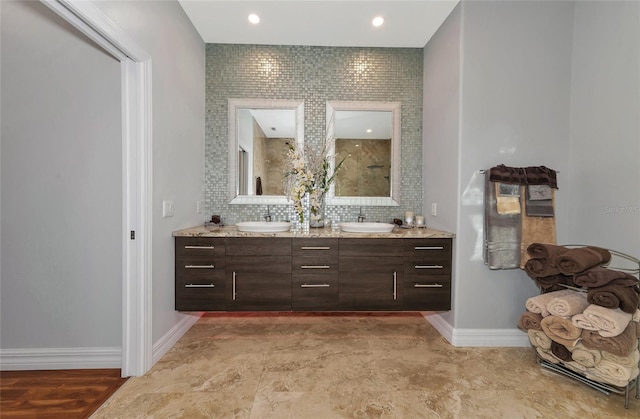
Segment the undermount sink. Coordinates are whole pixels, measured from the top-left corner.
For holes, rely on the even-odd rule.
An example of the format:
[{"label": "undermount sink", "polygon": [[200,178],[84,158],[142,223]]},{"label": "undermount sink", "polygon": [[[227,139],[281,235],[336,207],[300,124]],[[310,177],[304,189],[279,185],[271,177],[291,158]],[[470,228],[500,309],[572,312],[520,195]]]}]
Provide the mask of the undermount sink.
[{"label": "undermount sink", "polygon": [[241,222],[236,224],[239,231],[244,232],[269,233],[284,232],[289,231],[291,226],[291,222],[274,222],[256,221],[254,222]]},{"label": "undermount sink", "polygon": [[384,233],[391,232],[394,228],[396,224],[384,223],[362,222],[345,222],[339,224],[341,231],[348,232],[375,233]]}]

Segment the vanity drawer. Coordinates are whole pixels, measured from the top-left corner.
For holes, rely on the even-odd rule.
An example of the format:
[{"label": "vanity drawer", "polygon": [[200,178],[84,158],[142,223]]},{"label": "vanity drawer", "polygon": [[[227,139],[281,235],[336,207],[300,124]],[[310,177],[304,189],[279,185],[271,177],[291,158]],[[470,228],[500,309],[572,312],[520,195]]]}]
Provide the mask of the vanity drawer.
[{"label": "vanity drawer", "polygon": [[322,273],[302,274],[297,274],[292,277],[292,308],[295,310],[337,310],[339,307],[339,284],[337,270],[331,274]]},{"label": "vanity drawer", "polygon": [[425,260],[416,256],[415,258],[406,258],[404,264],[404,270],[405,276],[410,275],[415,275],[419,276],[424,275],[451,275],[451,264],[449,259],[435,259]]},{"label": "vanity drawer", "polygon": [[421,276],[413,276],[405,277],[403,284],[403,310],[439,311],[444,310],[450,310],[451,306],[451,279],[449,275],[425,275]]},{"label": "vanity drawer", "polygon": [[175,237],[175,248],[176,260],[185,260],[183,259],[200,260],[219,259],[224,260],[225,254],[225,243],[223,239],[188,237]]},{"label": "vanity drawer", "polygon": [[202,277],[211,278],[215,273],[224,272],[226,261],[224,256],[202,255],[195,255],[187,254],[180,257],[176,258],[175,265],[176,277],[186,277],[190,278],[197,277]]},{"label": "vanity drawer", "polygon": [[175,309],[179,311],[206,311],[225,310],[227,296],[224,270],[202,276],[184,277],[184,276],[176,278],[175,299]]},{"label": "vanity drawer", "polygon": [[451,258],[451,239],[404,239],[404,253],[405,257],[420,261],[440,261],[445,260],[450,262]]},{"label": "vanity drawer", "polygon": [[401,258],[403,254],[402,240],[396,239],[341,239],[339,253],[341,259],[344,257],[396,257]]},{"label": "vanity drawer", "polygon": [[257,238],[243,237],[241,238],[226,238],[226,256],[262,256],[266,255],[273,256],[291,256],[291,238],[279,238],[269,237]]},{"label": "vanity drawer", "polygon": [[[218,264],[212,261],[209,264],[209,261],[187,261],[176,266],[176,279],[179,280],[183,279],[186,280],[196,280],[198,279],[207,280],[215,278],[220,275],[224,275],[225,270],[224,263]],[[180,263],[177,260],[176,263]]]},{"label": "vanity drawer", "polygon": [[337,262],[338,258],[339,243],[339,239],[313,239],[297,238],[292,240],[292,257],[295,264],[304,264],[310,261],[316,262],[323,261],[327,263]]}]

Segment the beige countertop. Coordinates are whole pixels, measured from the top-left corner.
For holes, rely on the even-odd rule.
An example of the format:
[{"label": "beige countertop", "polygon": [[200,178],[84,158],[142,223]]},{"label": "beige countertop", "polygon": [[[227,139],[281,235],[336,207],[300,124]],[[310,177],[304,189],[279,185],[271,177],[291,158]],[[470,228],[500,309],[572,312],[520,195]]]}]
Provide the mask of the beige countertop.
[{"label": "beige countertop", "polygon": [[427,228],[411,228],[409,229],[397,227],[391,232],[387,233],[356,233],[331,230],[331,227],[321,228],[310,228],[308,232],[298,231],[292,231],[273,233],[263,233],[239,232],[237,226],[210,227],[202,225],[172,232],[174,237],[278,237],[305,238],[309,237],[326,238],[431,238],[454,238],[455,234],[448,232]]}]

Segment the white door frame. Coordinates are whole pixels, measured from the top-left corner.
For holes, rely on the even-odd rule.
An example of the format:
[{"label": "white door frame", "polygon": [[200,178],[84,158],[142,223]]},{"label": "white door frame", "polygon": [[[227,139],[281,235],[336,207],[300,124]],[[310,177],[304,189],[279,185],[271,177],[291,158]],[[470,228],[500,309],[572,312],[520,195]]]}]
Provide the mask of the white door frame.
[{"label": "white door frame", "polygon": [[151,272],[152,262],[151,254],[152,234],[152,113],[151,57],[133,41],[112,21],[89,0],[39,0],[121,62],[122,110],[122,160],[123,164],[122,183],[123,198],[122,219],[123,268],[122,289],[122,376],[141,376],[152,367],[152,317]]}]

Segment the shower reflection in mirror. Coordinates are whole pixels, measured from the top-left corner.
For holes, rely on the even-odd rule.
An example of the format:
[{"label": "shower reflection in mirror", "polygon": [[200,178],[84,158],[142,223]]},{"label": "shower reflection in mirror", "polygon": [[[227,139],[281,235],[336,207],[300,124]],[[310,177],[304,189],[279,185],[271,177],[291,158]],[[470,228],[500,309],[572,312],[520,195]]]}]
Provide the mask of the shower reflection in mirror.
[{"label": "shower reflection in mirror", "polygon": [[389,197],[391,193],[390,175],[391,163],[391,138],[392,116],[391,111],[335,111],[335,145],[336,161],[345,160],[336,177],[335,196]]},{"label": "shower reflection in mirror", "polygon": [[329,152],[334,157],[332,164],[344,161],[336,175],[334,184],[330,190],[328,202],[332,205],[384,205],[397,206],[399,201],[400,179],[400,155],[401,131],[400,122],[401,106],[400,102],[375,102],[371,101],[353,102],[329,101],[327,105],[327,124],[328,136],[333,139],[333,147]]},{"label": "shower reflection in mirror", "polygon": [[251,203],[278,204],[286,203],[283,184],[287,154],[290,144],[296,144],[301,148],[303,143],[303,101],[248,99],[229,99],[229,191],[231,203]]},{"label": "shower reflection in mirror", "polygon": [[238,167],[238,195],[284,195],[283,184],[287,150],[295,135],[295,114],[293,109],[238,109],[238,141],[241,154],[241,160]]}]

